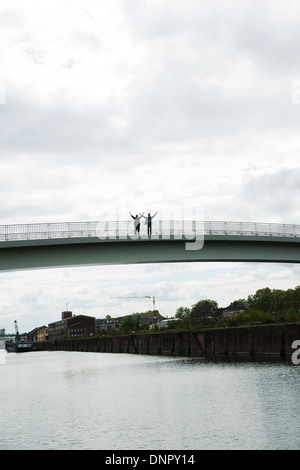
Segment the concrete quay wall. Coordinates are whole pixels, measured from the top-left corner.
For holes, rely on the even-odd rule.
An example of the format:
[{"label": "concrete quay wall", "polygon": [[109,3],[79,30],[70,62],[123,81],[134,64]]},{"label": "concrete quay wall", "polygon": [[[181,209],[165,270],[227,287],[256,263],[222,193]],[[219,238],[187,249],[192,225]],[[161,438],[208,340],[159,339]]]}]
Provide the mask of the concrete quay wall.
[{"label": "concrete quay wall", "polygon": [[292,344],[294,340],[300,340],[300,323],[272,325],[264,325],[232,328],[212,329],[197,331],[166,332],[117,336],[94,337],[86,339],[75,339],[38,343],[43,350],[56,350],[89,352],[124,353],[198,357],[214,355],[269,355],[288,356],[293,353]]}]

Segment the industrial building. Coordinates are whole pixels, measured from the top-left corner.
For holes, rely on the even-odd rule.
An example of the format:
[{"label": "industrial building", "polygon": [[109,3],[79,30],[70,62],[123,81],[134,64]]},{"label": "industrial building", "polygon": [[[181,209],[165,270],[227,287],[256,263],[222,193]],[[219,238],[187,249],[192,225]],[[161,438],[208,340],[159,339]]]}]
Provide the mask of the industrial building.
[{"label": "industrial building", "polygon": [[100,332],[104,330],[108,331],[113,329],[115,330],[119,330],[124,319],[129,316],[133,318],[134,320],[138,320],[139,328],[154,326],[156,323],[166,319],[158,311],[154,311],[150,313],[135,314],[119,317],[113,318],[109,316],[105,317],[107,318],[96,319],[96,330]]},{"label": "industrial building", "polygon": [[84,336],[90,336],[95,334],[95,317],[92,317],[84,315],[73,315],[71,311],[63,311],[62,314],[62,319],[58,321],[48,324],[48,339],[51,341],[62,339],[66,335],[72,339],[77,338]]}]

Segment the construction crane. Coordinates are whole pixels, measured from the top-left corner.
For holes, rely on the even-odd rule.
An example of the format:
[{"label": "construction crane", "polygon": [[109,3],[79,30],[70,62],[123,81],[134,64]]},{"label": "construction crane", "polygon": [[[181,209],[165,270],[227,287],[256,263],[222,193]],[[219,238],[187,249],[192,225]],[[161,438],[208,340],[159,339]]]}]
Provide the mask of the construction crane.
[{"label": "construction crane", "polygon": [[156,325],[157,321],[156,308],[155,301],[156,297],[154,296],[150,297],[152,296],[119,296],[115,297],[110,297],[113,298],[132,298],[130,299],[137,298],[146,298],[151,299],[152,297],[153,302],[153,306],[154,322]]},{"label": "construction crane", "polygon": [[[154,296],[152,296],[153,304],[153,310],[156,311],[156,307],[155,302],[156,297]],[[147,298],[151,298],[151,296],[144,296]]]},{"label": "construction crane", "polygon": [[19,330],[18,328],[18,324],[16,320],[14,322],[15,326],[16,336],[16,342],[18,342],[20,338]]},{"label": "construction crane", "polygon": [[154,312],[156,310],[156,306],[155,301],[156,297],[154,296],[119,296],[115,297],[110,297],[113,298],[147,298],[151,299],[152,297],[153,303],[153,308]]}]

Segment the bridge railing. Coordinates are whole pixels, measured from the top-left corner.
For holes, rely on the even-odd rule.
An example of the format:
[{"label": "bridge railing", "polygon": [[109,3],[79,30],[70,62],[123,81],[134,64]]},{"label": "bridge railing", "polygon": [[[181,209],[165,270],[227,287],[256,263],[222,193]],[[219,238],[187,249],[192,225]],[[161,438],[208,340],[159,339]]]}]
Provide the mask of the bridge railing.
[{"label": "bridge railing", "polygon": [[[30,224],[4,225],[0,226],[0,242],[11,241],[52,239],[60,239],[94,237],[101,239],[112,238],[134,238],[134,225],[132,221],[93,221],[91,222],[74,222]],[[186,237],[190,239],[199,235],[224,235],[282,237],[300,237],[300,225],[269,223],[241,222],[211,221],[155,220],[152,221],[152,238],[158,238],[167,239],[171,237],[178,238]],[[140,229],[140,238],[147,238],[147,227],[142,221]]]},{"label": "bridge railing", "polygon": [[205,234],[214,235],[239,235],[262,236],[269,236],[292,237],[300,237],[300,225],[290,224],[267,223],[245,222],[228,222],[224,221],[216,222],[215,221],[211,222],[207,221],[209,222],[205,222]]}]

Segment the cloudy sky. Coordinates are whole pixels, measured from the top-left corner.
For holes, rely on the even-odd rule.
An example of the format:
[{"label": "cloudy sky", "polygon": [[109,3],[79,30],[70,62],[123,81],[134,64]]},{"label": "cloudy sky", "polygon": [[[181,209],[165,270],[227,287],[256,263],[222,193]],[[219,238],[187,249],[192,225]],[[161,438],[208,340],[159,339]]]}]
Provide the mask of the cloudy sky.
[{"label": "cloudy sky", "polygon": [[[165,211],[178,203],[195,208],[204,206],[205,220],[218,220],[299,223],[300,177],[299,149],[300,101],[300,6],[298,1],[258,0],[221,1],[185,0],[26,0],[2,0],[0,8],[0,158],[1,224],[45,222],[108,220],[119,201],[125,201],[130,211]],[[0,277],[0,327],[13,332],[13,320],[17,318],[21,332],[58,320],[67,303],[71,311],[100,317],[121,315],[151,309],[151,302],[146,299],[111,299],[115,296],[157,296],[157,307],[163,315],[173,316],[179,306],[190,306],[202,298],[212,298],[225,307],[233,300],[246,297],[262,287],[291,289],[299,284],[299,265],[230,263],[84,267],[2,273]]]}]

